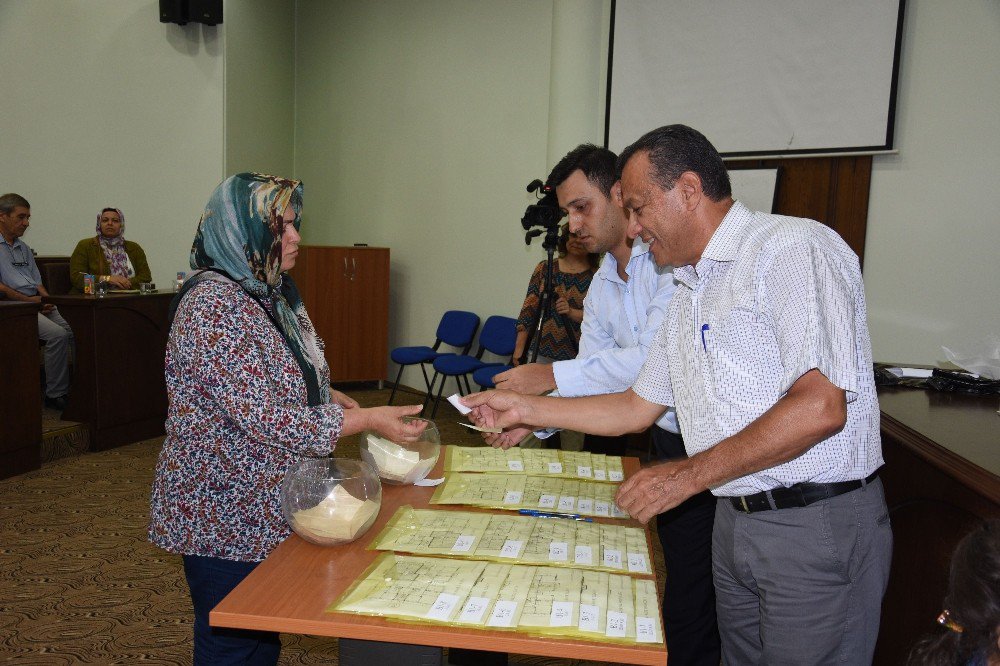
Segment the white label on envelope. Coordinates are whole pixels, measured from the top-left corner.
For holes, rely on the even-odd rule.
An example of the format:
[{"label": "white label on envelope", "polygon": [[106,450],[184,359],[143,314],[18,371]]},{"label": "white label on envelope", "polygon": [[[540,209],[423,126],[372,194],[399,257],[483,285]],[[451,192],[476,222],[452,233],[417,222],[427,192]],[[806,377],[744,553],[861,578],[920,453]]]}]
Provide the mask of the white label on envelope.
[{"label": "white label on envelope", "polygon": [[594,479],[597,480],[602,481],[606,480],[606,470],[602,469],[597,469],[593,471]]},{"label": "white label on envelope", "polygon": [[610,481],[615,482],[621,482],[623,479],[623,473],[618,470],[613,470],[608,472],[608,476]]},{"label": "white label on envelope", "polygon": [[549,462],[547,464],[548,474],[561,474],[563,470],[562,463],[560,462]]},{"label": "white label on envelope", "polygon": [[489,598],[477,597],[470,597],[467,601],[458,619],[463,622],[479,624],[482,620],[484,614],[490,603]]},{"label": "white label on envelope", "polygon": [[627,555],[627,564],[629,572],[634,572],[645,573],[649,572],[646,557],[643,553],[635,553],[629,552]]},{"label": "white label on envelope", "polygon": [[592,467],[583,465],[577,465],[577,475],[581,477],[592,478]]},{"label": "white label on envelope", "polygon": [[544,494],[540,496],[538,504],[539,508],[555,508],[557,500],[557,497],[554,495],[548,494]]},{"label": "white label on envelope", "polygon": [[504,504],[519,504],[522,499],[522,491],[518,490],[508,490],[505,494],[503,501]]},{"label": "white label on envelope", "polygon": [[610,510],[609,503],[605,501],[600,500],[596,500],[595,505],[594,514],[601,516],[610,516]]},{"label": "white label on envelope", "polygon": [[607,613],[606,636],[611,637],[625,637],[627,629],[627,614],[609,610]]},{"label": "white label on envelope", "polygon": [[578,509],[579,513],[586,514],[592,514],[594,511],[594,500],[587,498],[580,498],[577,504]]},{"label": "white label on envelope", "polygon": [[593,554],[591,546],[581,545],[576,545],[575,547],[574,560],[576,564],[585,565],[593,565]]},{"label": "white label on envelope", "polygon": [[567,561],[568,555],[568,542],[550,542],[549,547],[549,555],[548,559],[551,561],[563,562]]},{"label": "white label on envelope", "polygon": [[508,460],[507,463],[508,469],[511,471],[524,471],[523,461],[519,460]]},{"label": "white label on envelope", "polygon": [[486,624],[489,626],[495,626],[508,627],[512,624],[517,607],[517,602],[510,600],[501,600],[496,602],[489,619]]},{"label": "white label on envelope", "polygon": [[622,569],[622,555],[620,550],[610,549],[604,549],[603,561],[605,566],[618,569]]},{"label": "white label on envelope", "polygon": [[519,554],[523,545],[523,541],[517,540],[509,540],[508,538],[505,542],[499,553],[500,557],[514,558],[518,557]]},{"label": "white label on envelope", "polygon": [[636,616],[636,641],[639,643],[653,643],[657,642],[656,635],[656,624],[654,618]]},{"label": "white label on envelope", "polygon": [[550,617],[550,626],[555,627],[565,627],[570,625],[572,619],[574,603],[569,601],[553,601]]},{"label": "white label on envelope", "polygon": [[559,511],[570,512],[574,510],[576,500],[575,496],[560,496],[558,503],[558,507]]},{"label": "white label on envelope", "polygon": [[475,540],[475,535],[460,535],[456,540],[455,544],[452,546],[451,550],[457,552],[469,552],[473,543]]},{"label": "white label on envelope", "polygon": [[578,625],[578,627],[581,631],[594,632],[599,632],[599,608],[593,605],[581,604]]},{"label": "white label on envelope", "polygon": [[451,614],[459,600],[457,595],[441,592],[432,606],[426,615],[426,618],[446,621],[450,618]]}]

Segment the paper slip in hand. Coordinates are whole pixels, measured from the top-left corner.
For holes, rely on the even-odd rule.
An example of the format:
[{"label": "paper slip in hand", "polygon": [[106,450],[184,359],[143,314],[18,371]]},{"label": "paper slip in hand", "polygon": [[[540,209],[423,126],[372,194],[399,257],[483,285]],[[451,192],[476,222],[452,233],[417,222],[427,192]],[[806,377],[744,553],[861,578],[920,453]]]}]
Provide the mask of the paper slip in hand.
[{"label": "paper slip in hand", "polygon": [[465,415],[471,412],[471,408],[464,405],[459,400],[460,397],[458,393],[451,395],[446,399],[462,414]]},{"label": "paper slip in hand", "polygon": [[502,428],[493,428],[483,427],[477,426],[473,424],[458,422],[462,426],[481,432],[498,434],[502,432]]}]

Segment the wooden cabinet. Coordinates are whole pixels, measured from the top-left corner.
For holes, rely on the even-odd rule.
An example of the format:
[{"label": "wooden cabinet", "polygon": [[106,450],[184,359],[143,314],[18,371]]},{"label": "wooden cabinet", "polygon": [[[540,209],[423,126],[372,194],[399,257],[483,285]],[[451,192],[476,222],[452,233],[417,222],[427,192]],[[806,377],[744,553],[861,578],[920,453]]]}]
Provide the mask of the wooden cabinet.
[{"label": "wooden cabinet", "polygon": [[326,346],[326,356],[333,382],[382,381],[386,379],[388,356],[389,264],[389,248],[354,247],[300,246],[296,264],[290,272],[298,287],[313,324]]}]

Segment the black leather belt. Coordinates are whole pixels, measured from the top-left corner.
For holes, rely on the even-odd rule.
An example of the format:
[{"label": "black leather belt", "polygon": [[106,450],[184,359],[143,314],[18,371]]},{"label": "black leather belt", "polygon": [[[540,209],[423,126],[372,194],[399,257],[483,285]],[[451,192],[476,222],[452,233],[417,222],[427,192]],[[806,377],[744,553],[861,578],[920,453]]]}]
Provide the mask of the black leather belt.
[{"label": "black leather belt", "polygon": [[863,480],[832,483],[818,483],[802,482],[789,487],[780,487],[750,495],[733,497],[728,498],[735,509],[741,512],[748,513],[778,509],[807,506],[818,501],[831,498],[860,488],[877,479],[877,470]]}]

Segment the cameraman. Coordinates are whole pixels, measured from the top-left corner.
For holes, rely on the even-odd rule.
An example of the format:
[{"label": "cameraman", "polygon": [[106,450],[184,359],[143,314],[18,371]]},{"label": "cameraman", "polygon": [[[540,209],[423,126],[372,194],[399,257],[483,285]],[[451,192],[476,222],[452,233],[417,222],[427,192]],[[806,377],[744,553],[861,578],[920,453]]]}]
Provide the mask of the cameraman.
[{"label": "cameraman", "polygon": [[[675,287],[671,269],[659,270],[643,241],[636,239],[639,228],[630,224],[621,199],[621,186],[615,166],[616,155],[609,150],[585,143],[571,151],[554,167],[546,182],[555,187],[559,205],[569,215],[569,228],[591,253],[607,253],[585,298],[580,349],[576,359],[546,364],[525,364],[494,377],[495,387],[534,395],[555,390],[562,396],[569,397],[623,392],[634,384]],[[664,627],[672,664],[719,664],[720,652],[712,574],[711,543],[715,501],[707,490],[657,517],[657,528],[668,572],[663,599]],[[670,408],[653,426],[653,441],[660,459],[686,458],[674,411]],[[507,448],[517,444],[531,432],[525,428],[486,437],[492,445]]]}]

